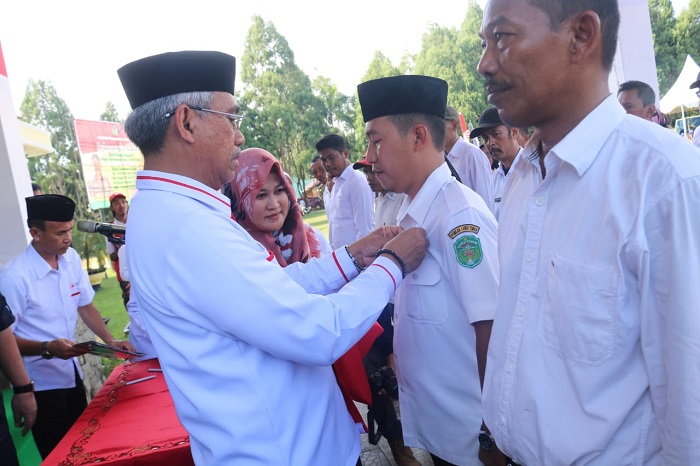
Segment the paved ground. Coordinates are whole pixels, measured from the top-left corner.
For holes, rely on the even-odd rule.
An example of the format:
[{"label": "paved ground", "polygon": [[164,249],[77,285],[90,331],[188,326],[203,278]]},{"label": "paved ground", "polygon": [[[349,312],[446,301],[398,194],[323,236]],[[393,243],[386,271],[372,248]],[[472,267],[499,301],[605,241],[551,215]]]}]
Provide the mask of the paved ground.
[{"label": "paved ground", "polygon": [[[383,436],[376,446],[369,443],[367,433],[361,436],[362,445],[361,460],[363,466],[397,466],[393,458],[388,443]],[[417,460],[424,466],[433,466],[433,463],[428,452],[423,449],[412,449]],[[366,423],[366,416],[367,408],[365,404],[356,403],[357,406]],[[398,413],[398,403],[395,403]]]}]

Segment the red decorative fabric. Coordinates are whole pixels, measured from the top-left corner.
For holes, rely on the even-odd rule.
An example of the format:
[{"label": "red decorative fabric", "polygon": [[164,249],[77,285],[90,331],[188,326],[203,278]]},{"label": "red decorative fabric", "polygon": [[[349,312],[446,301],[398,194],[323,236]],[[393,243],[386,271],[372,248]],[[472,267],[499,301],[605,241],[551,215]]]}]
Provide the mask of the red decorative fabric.
[{"label": "red decorative fabric", "polygon": [[[135,363],[125,363],[115,368],[93,400],[59,444],[41,465],[61,466],[104,465],[139,466],[144,465],[166,465],[193,466],[188,434],[177,418],[172,399],[165,382],[162,372],[148,372],[149,368],[161,369],[157,358]],[[138,379],[155,374],[153,379],[130,385],[124,385],[129,381]]]}]

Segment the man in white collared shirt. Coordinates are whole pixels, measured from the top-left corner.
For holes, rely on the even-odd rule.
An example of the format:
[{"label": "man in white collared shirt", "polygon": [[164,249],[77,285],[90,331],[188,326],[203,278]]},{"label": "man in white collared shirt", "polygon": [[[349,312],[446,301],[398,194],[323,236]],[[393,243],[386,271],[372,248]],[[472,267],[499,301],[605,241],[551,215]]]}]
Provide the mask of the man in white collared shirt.
[{"label": "man in white collared shirt", "polygon": [[460,182],[477,193],[483,198],[489,208],[493,209],[493,195],[491,185],[491,168],[488,158],[480,149],[469,141],[465,140],[461,135],[459,116],[457,110],[450,106],[446,106],[445,117],[445,152],[447,161],[451,164],[459,178]]},{"label": "man in white collared shirt", "polygon": [[477,439],[481,422],[481,386],[490,331],[498,294],[498,267],[496,255],[496,221],[483,198],[452,177],[444,158],[444,112],[448,89],[445,80],[423,76],[398,76],[369,81],[358,85],[358,94],[368,139],[367,161],[373,164],[373,171],[384,188],[406,194],[407,198],[396,217],[403,228],[421,226],[426,229],[429,246],[424,263],[407,277],[396,293],[394,348],[400,392],[399,400],[405,445],[427,449],[438,466],[453,464],[479,466]]},{"label": "man in white collared shirt", "polygon": [[366,235],[374,229],[373,194],[362,175],[354,170],[349,160],[349,155],[346,142],[342,136],[335,134],[329,134],[320,139],[315,146],[327,172],[327,176],[333,179],[333,186],[330,196],[330,205],[326,207],[329,226],[329,241],[333,249],[349,244]]},{"label": "man in white collared shirt", "polygon": [[[478,71],[485,76],[489,100],[498,109],[503,123],[515,126],[533,126],[537,129],[518,162],[511,168],[499,224],[500,295],[490,343],[484,393],[484,420],[499,447],[516,462],[525,465],[682,465],[700,463],[700,346],[697,339],[700,332],[700,254],[697,247],[700,236],[700,152],[659,125],[625,113],[607,84],[615,54],[620,17],[616,0],[532,2],[528,0],[488,0],[481,30],[484,52]],[[488,465],[495,448],[485,437],[483,457]],[[504,24],[521,34],[502,34]]]},{"label": "man in white collared shirt", "polygon": [[26,198],[29,230],[33,240],[22,253],[7,264],[0,274],[0,289],[16,319],[12,327],[29,376],[34,381],[38,413],[32,432],[40,454],[44,459],[58,443],[86,407],[87,401],[82,382],[82,372],[77,357],[85,353],[73,348],[78,315],[93,332],[107,344],[132,351],[133,347],[128,342],[115,340],[105,325],[99,312],[92,302],[94,293],[80,258],[71,245],[75,202],[62,195],[48,194]]},{"label": "man in white collared shirt", "polygon": [[490,107],[484,111],[479,120],[478,126],[470,134],[470,138],[482,137],[486,148],[494,159],[498,161],[499,165],[492,175],[493,209],[494,216],[498,221],[502,200],[503,192],[508,174],[511,167],[515,162],[522,151],[519,142],[521,129],[508,127],[502,123],[495,107]]},{"label": "man in white collared shirt", "polygon": [[[137,174],[137,190],[129,214],[128,259],[132,289],[159,359],[180,421],[189,433],[193,458],[196,465],[264,464],[268,465],[355,466],[361,450],[359,433],[340,392],[331,364],[367,333],[403,276],[400,263],[410,270],[417,268],[425,251],[425,235],[419,228],[401,232],[395,227],[385,227],[356,242],[334,250],[330,256],[280,267],[272,254],[233,219],[230,202],[218,189],[231,181],[244,138],[240,125],[243,117],[234,96],[235,57],[215,51],[180,51],[150,56],[125,65],[117,71],[133,110],[124,124],[127,133],[144,154],[144,170]],[[378,249],[391,248],[400,259]]]}]

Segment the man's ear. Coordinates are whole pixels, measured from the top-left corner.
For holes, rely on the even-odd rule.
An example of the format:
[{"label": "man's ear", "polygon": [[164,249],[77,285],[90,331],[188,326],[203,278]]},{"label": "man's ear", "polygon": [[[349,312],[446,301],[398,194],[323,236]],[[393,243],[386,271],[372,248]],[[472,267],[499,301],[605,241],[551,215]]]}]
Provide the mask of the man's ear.
[{"label": "man's ear", "polygon": [[426,125],[422,123],[418,123],[420,124],[415,125],[411,133],[414,139],[414,147],[416,151],[428,144],[429,136],[429,131]]},{"label": "man's ear", "polygon": [[591,10],[586,10],[576,15],[569,20],[573,33],[573,38],[570,51],[572,63],[581,63],[595,54],[599,54],[602,60],[602,43],[601,22],[598,14]]},{"label": "man's ear", "polygon": [[172,117],[173,121],[170,123],[174,125],[175,130],[179,136],[189,143],[194,143],[196,139],[194,133],[199,121],[201,121],[194,118],[196,112],[182,103],[175,111]]},{"label": "man's ear", "polygon": [[645,108],[645,119],[649,120],[656,114],[657,110],[657,109],[654,103],[647,105]]}]

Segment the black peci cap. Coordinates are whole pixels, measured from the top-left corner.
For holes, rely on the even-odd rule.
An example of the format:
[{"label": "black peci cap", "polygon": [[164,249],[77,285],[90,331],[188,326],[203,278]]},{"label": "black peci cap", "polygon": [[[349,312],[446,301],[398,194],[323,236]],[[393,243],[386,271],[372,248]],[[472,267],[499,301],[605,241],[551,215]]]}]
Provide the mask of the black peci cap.
[{"label": "black peci cap", "polygon": [[472,139],[480,136],[483,130],[489,128],[504,125],[500,118],[497,108],[493,107],[489,107],[483,112],[478,121],[478,125],[475,129],[471,131],[469,136],[471,140]]},{"label": "black peci cap", "polygon": [[164,97],[181,93],[194,92],[223,92],[234,93],[236,61],[235,57],[221,52],[211,51],[183,51],[165,53],[144,58],[125,65],[117,71],[132,110],[148,102]]},{"label": "black peci cap", "polygon": [[404,75],[377,79],[365,82],[357,86],[358,95],[363,115],[364,122],[383,116],[410,113],[418,113],[434,115],[444,119],[447,100],[448,86],[446,81],[433,77],[418,75]]},{"label": "black peci cap", "polygon": [[73,220],[75,208],[75,202],[68,197],[55,194],[45,194],[26,198],[27,215],[28,219],[62,222],[68,222]]}]

